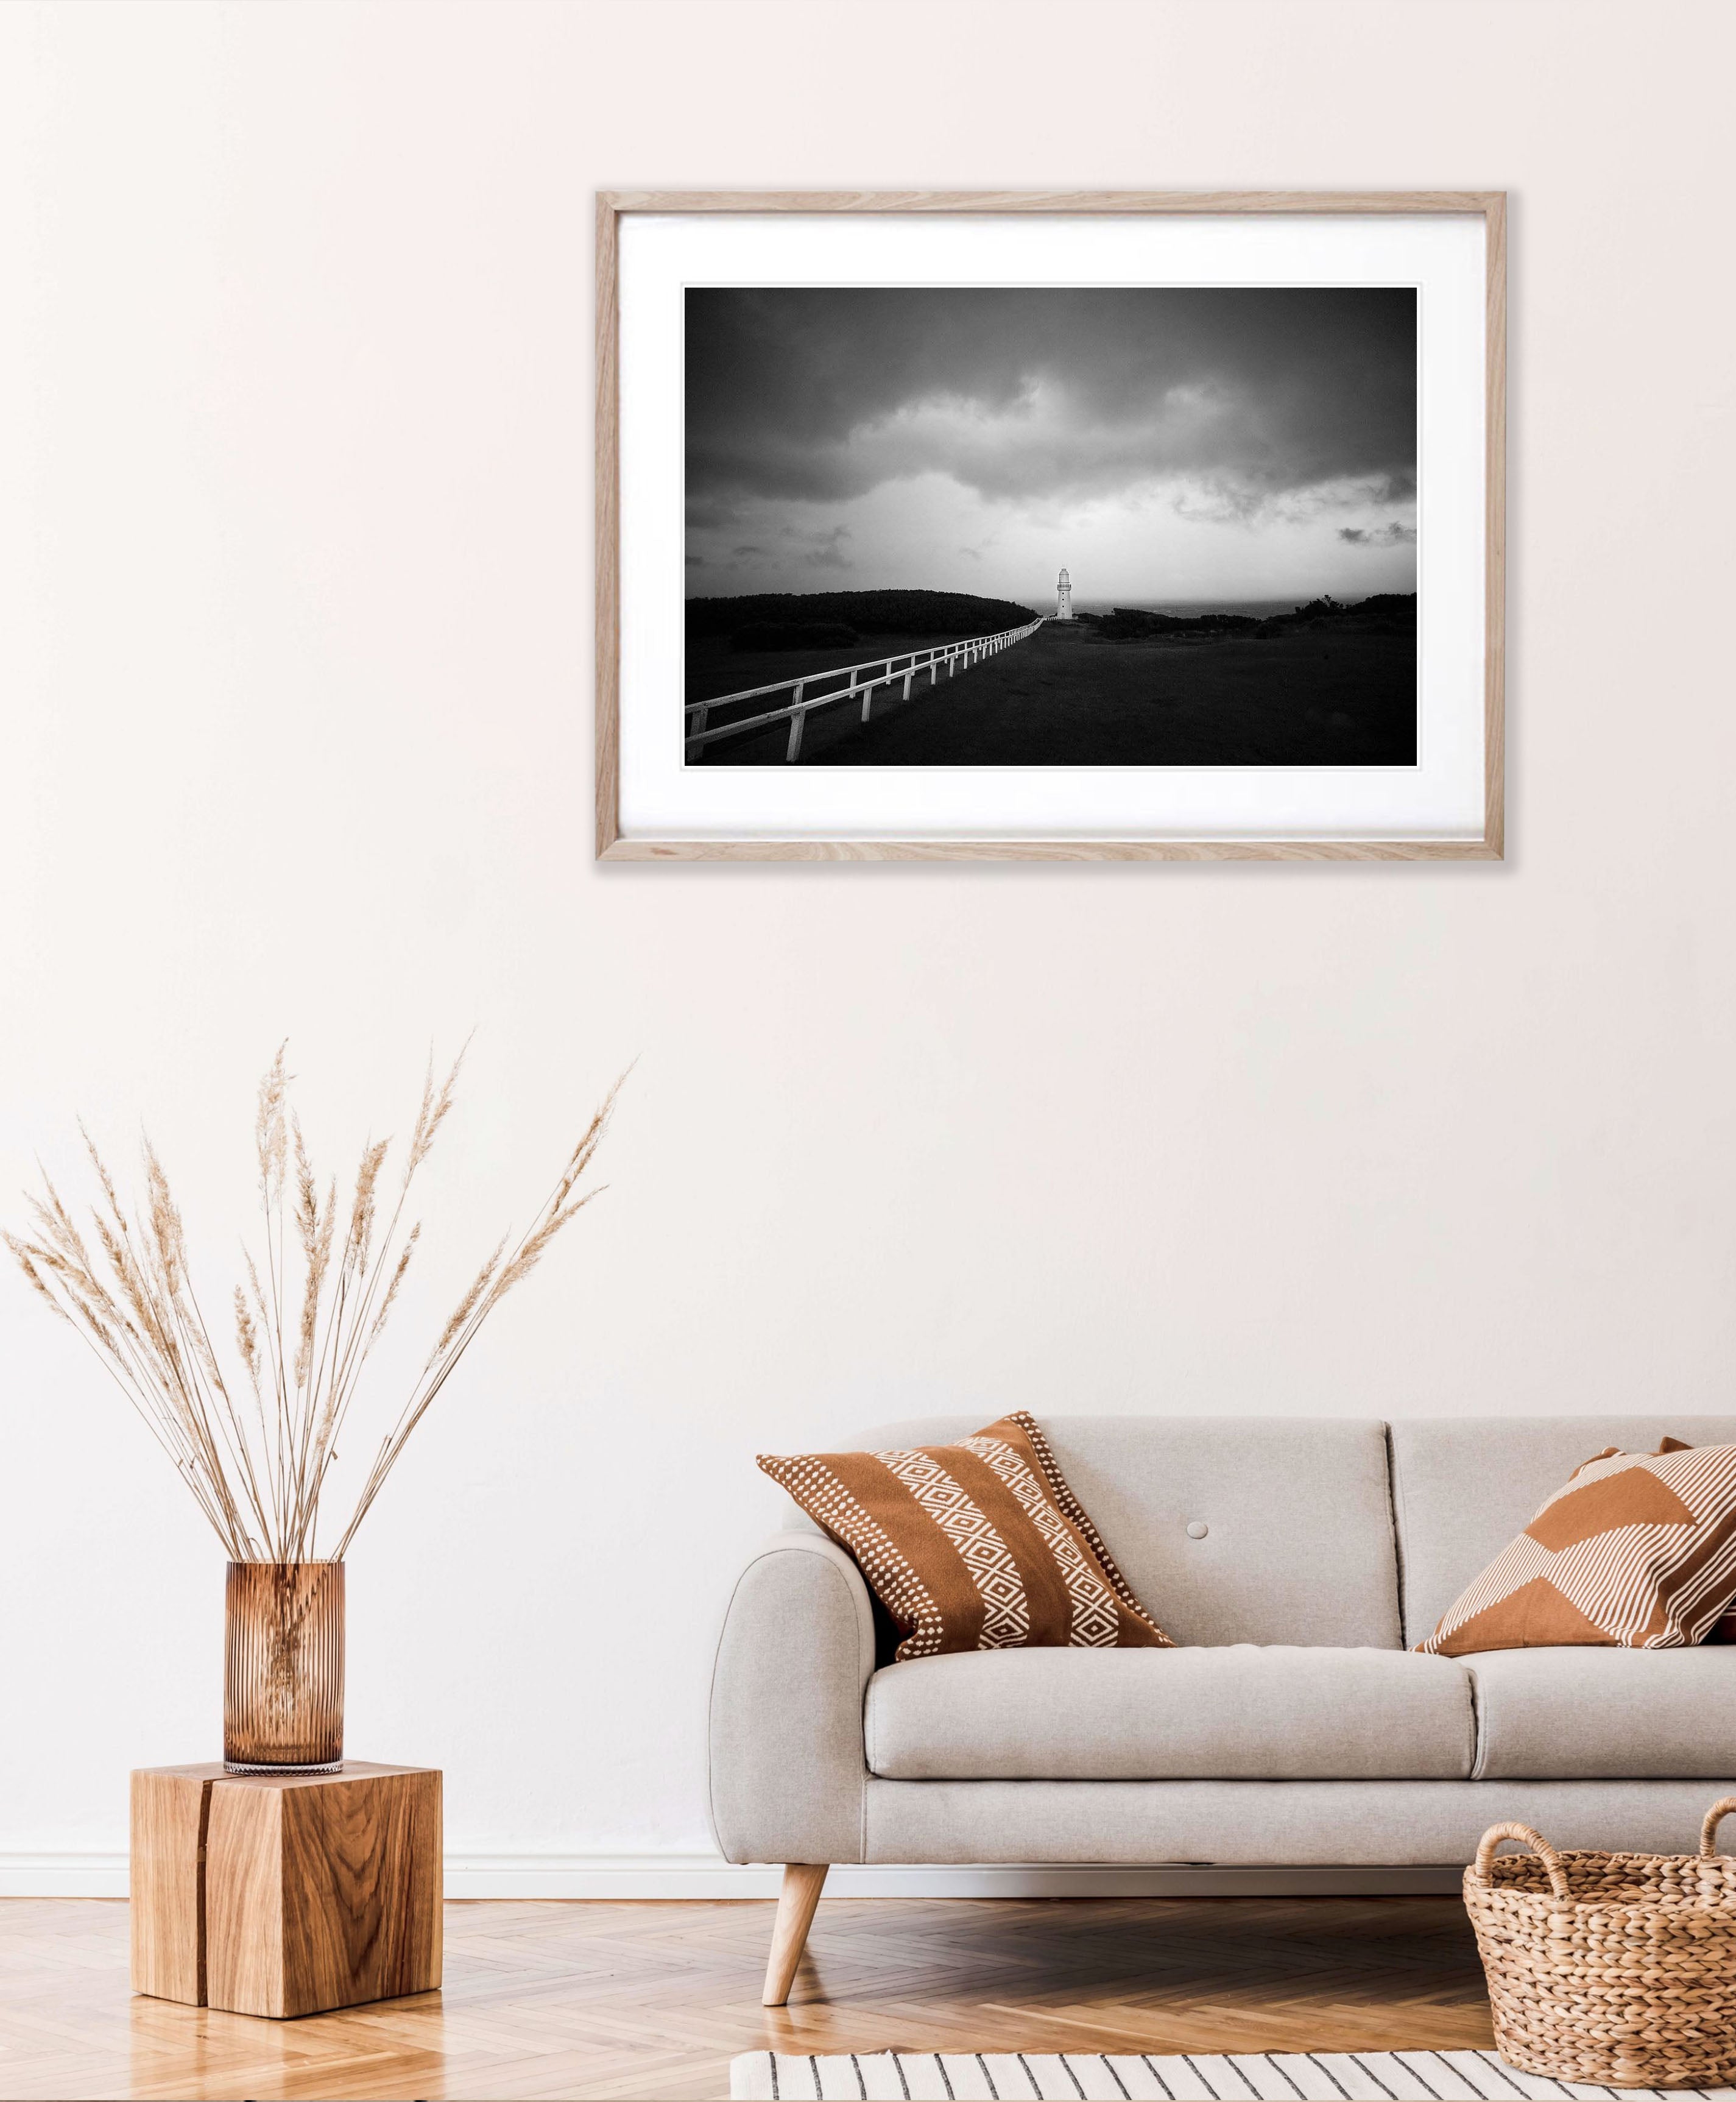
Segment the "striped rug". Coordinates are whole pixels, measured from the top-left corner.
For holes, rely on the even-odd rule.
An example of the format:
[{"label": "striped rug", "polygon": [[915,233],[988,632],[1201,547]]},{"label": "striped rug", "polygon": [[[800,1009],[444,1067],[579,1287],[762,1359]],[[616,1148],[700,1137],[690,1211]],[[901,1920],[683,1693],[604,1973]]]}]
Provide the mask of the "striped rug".
[{"label": "striped rug", "polygon": [[730,2094],[738,2102],[1507,2102],[1569,2097],[1636,2102],[1736,2102],[1736,2088],[1655,2091],[1563,2082],[1517,2072],[1492,2051],[1419,2051],[1145,2055],[890,2052],[818,2055],[760,2052],[741,2055],[732,2061]]}]

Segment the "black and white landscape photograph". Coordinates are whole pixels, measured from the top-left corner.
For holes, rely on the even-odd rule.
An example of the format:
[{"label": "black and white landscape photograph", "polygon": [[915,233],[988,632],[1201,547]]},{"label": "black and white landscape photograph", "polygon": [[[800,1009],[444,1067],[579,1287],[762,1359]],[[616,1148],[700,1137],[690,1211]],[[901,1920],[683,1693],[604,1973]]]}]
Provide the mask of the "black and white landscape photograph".
[{"label": "black and white landscape photograph", "polygon": [[1414,767],[1417,756],[1417,295],[1406,287],[1157,287],[690,288],[685,292],[685,758],[689,765],[1267,767]]}]

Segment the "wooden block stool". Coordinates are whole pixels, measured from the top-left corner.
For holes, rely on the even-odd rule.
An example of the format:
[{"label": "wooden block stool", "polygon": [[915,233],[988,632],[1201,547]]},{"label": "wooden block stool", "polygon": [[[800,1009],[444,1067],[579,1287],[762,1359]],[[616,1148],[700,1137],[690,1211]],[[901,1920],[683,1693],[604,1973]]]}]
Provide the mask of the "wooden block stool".
[{"label": "wooden block stool", "polygon": [[441,1774],[433,1770],[351,1762],[334,1774],[229,1775],[219,1763],[135,1771],[131,1776],[131,1982],[135,1993],[250,2015],[286,2018],[437,1989],[441,1982]]}]

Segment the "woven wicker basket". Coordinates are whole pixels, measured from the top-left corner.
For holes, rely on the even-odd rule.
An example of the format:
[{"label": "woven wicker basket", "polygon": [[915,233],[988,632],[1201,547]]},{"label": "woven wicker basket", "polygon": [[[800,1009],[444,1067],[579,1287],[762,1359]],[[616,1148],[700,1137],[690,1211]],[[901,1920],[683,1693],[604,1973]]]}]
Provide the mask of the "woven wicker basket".
[{"label": "woven wicker basket", "polygon": [[[1637,2087],[1715,2086],[1736,2082],[1736,1860],[1713,1854],[1717,1825],[1736,1806],[1736,1796],[1716,1803],[1705,1818],[1698,1856],[1555,1850],[1528,1826],[1508,1822],[1490,1828],[1464,1877],[1464,1892],[1489,1984],[1496,2042],[1504,2057],[1521,2071],[1564,2081]],[[1496,1847],[1506,1838],[1525,1843],[1530,1854],[1495,1860]]]}]

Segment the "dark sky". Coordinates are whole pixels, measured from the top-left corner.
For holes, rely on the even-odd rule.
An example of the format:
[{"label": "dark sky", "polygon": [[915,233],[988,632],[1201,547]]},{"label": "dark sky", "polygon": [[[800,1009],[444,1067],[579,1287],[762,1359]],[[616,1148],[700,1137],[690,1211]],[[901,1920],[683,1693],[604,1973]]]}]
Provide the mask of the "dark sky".
[{"label": "dark sky", "polygon": [[1066,562],[1079,599],[1254,598],[1415,588],[1415,296],[1408,289],[995,289],[689,290],[686,375],[689,592],[706,594],[922,584],[990,592],[1035,602]]}]

